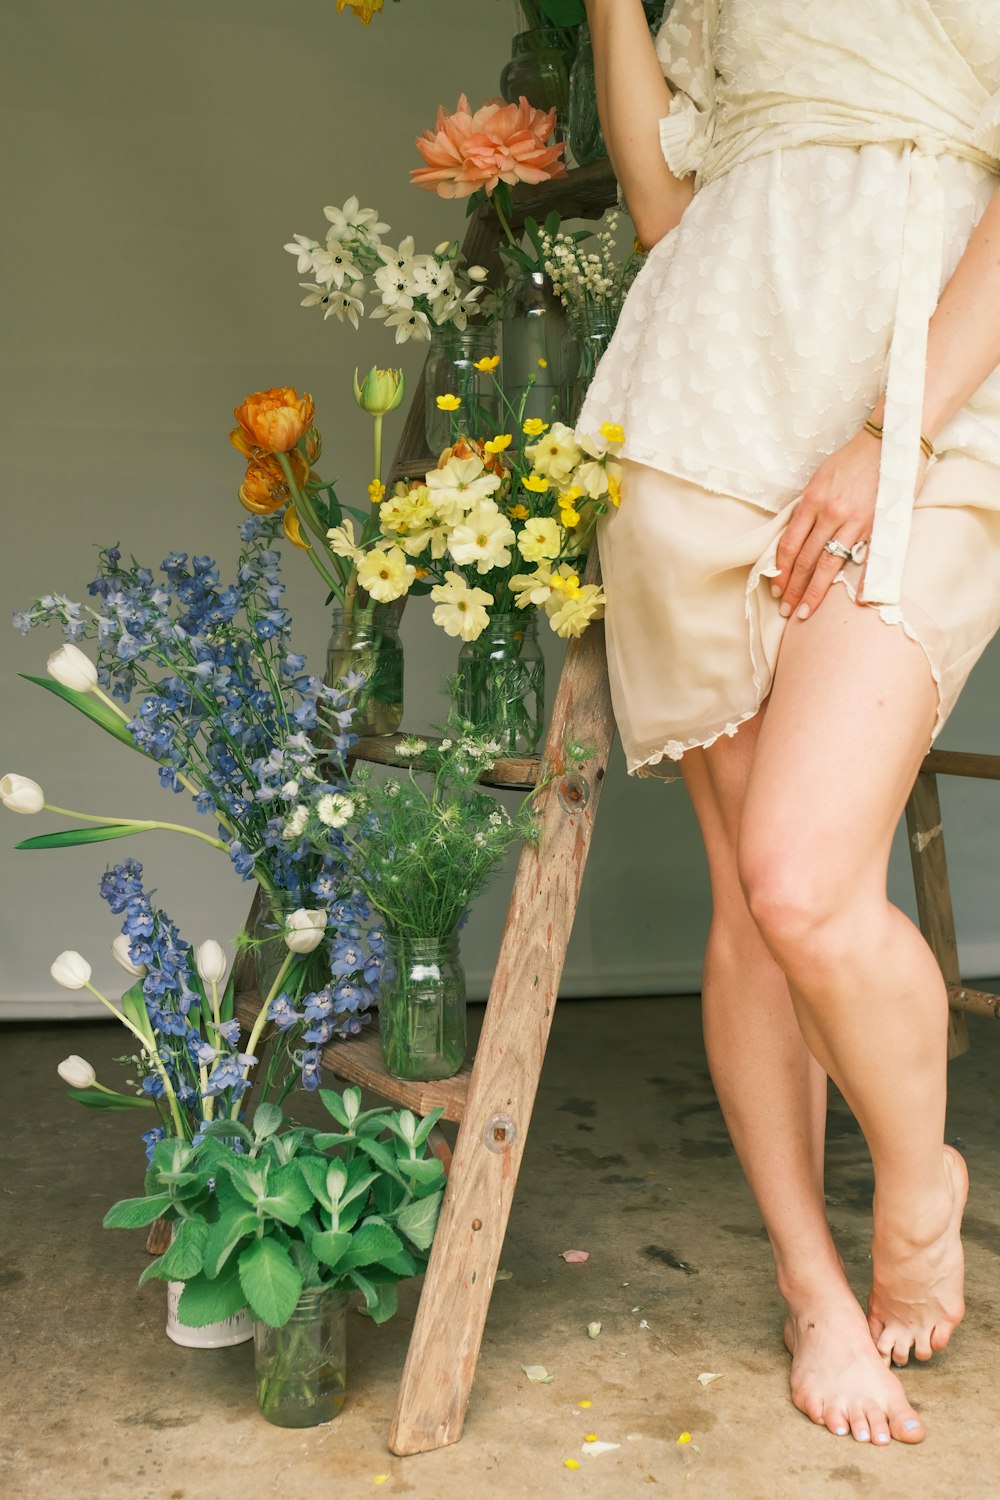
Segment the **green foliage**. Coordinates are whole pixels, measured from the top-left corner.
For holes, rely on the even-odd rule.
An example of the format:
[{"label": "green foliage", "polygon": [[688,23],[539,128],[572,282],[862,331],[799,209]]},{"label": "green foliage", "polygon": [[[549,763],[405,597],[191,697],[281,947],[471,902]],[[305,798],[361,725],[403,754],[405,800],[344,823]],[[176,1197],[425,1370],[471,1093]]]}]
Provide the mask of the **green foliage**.
[{"label": "green foliage", "polygon": [[68,687],[52,679],[21,673],[22,678],[61,698],[69,703],[119,741],[134,750],[136,746],[132,735],[125,723],[112,709],[91,694]]},{"label": "green foliage", "polygon": [[97,827],[88,827],[62,830],[24,840],[15,845],[15,849],[31,851],[61,848],[90,844],[122,838],[147,831],[149,826],[142,823],[120,822]]},{"label": "green foliage", "polygon": [[443,1194],[444,1171],[438,1158],[428,1153],[427,1140],[442,1111],[418,1119],[409,1111],[378,1108],[362,1112],[360,1091],[352,1088],[341,1094],[324,1089],[319,1096],[339,1130],[326,1133],[290,1123],[271,1105],[258,1106],[250,1128],[232,1121],[213,1122],[195,1144],[169,1138],[156,1144],[146,1180],[146,1196],[117,1203],[104,1218],[107,1228],[141,1228],[161,1216],[176,1226],[168,1252],[147,1266],[140,1280],[177,1280],[186,1283],[178,1308],[181,1321],[195,1327],[226,1318],[247,1305],[256,1319],[278,1326],[288,1321],[304,1288],[325,1285],[361,1291],[373,1322],[383,1322],[396,1310],[398,1281],[420,1273],[426,1265]]}]

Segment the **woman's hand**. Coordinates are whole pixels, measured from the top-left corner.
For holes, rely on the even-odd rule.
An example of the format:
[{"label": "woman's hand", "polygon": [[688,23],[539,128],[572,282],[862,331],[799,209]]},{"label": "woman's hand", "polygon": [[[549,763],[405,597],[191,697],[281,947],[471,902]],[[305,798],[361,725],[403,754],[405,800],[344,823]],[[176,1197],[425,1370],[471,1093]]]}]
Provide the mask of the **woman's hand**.
[{"label": "woman's hand", "polygon": [[[781,597],[780,614],[805,619],[818,608],[845,559],[825,550],[826,543],[834,539],[848,549],[858,542],[870,540],[875,509],[881,451],[880,441],[862,429],[823,462],[803,491],[777,549],[776,562],[781,574],[772,581],[772,593]],[[921,452],[917,489],[918,493],[929,461]],[[865,576],[862,571],[859,593]]]}]

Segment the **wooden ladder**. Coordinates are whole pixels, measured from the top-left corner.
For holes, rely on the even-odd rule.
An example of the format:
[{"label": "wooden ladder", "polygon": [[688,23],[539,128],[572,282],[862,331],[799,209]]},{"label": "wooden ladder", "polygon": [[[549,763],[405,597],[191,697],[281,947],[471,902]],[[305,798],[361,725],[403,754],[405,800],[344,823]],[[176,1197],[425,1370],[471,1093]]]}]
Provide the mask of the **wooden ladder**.
[{"label": "wooden ladder", "polygon": [[[483,1332],[522,1158],[590,843],[615,732],[606,665],[603,625],[597,622],[568,647],[541,755],[499,759],[480,779],[485,786],[527,790],[535,784],[542,766],[556,773],[536,802],[541,839],[521,852],[476,1055],[453,1079],[415,1084],[390,1077],[382,1064],[375,1028],[351,1040],[332,1042],[321,1053],[325,1069],[420,1114],[439,1106],[459,1128],[442,1209],[421,1294],[389,1436],[389,1448],[400,1456],[431,1450],[459,1440],[474,1378]],[[929,756],[907,808],[921,923],[949,981],[952,1005],[996,1015],[998,999],[960,987],[934,772],[954,769],[946,752]],[[565,178],[515,193],[514,228],[555,208],[563,219],[599,216],[616,201],[616,182],[607,161],[571,171]],[[405,420],[389,480],[421,476],[436,460],[425,448],[422,376]],[[499,225],[487,206],[472,218],[463,247],[467,262],[499,270]],[[396,755],[399,735],[359,740],[352,758],[392,765],[420,764]],[[261,999],[247,988],[237,1001],[240,1020],[250,1026]],[[588,748],[587,760],[571,769],[564,765],[564,747],[571,742]],[[952,1015],[952,1051],[966,1047],[964,1017]],[[595,547],[588,562],[587,581],[600,578]]]}]

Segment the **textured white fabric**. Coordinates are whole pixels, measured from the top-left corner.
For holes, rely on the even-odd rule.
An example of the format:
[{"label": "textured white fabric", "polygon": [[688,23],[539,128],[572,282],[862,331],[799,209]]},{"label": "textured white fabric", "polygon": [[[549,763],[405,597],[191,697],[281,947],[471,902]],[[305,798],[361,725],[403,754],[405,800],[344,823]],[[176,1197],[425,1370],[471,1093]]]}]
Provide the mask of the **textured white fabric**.
[{"label": "textured white fabric", "polygon": [[[863,601],[898,603],[915,488],[929,316],[997,184],[1000,167],[1000,0],[678,0],[656,39],[657,53],[675,95],[659,132],[666,159],[677,176],[695,172],[696,194],[678,226],[654,247],[629,293],[613,340],[591,384],[577,427],[591,432],[608,419],[624,426],[626,457],[777,512],[798,495],[824,457],[847,440],[886,391],[881,473]],[[1000,465],[1000,371],[995,371],[937,437],[936,448]]]}]

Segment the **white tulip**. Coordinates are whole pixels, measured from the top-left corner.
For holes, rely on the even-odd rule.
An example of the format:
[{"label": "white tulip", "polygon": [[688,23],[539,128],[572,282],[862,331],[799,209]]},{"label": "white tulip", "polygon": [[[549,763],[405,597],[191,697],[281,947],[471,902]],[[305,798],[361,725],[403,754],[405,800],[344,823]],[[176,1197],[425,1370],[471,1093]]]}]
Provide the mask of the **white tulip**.
[{"label": "white tulip", "polygon": [[77,1055],[71,1055],[58,1064],[58,1074],[69,1086],[80,1089],[86,1089],[92,1087],[96,1080],[96,1072],[92,1065],[85,1059]]},{"label": "white tulip", "polygon": [[112,954],[121,967],[130,975],[134,977],[142,977],[148,972],[145,965],[137,965],[131,960],[130,953],[131,943],[126,934],[122,932],[113,941],[111,947]]},{"label": "white tulip", "polygon": [[228,963],[226,955],[220,944],[213,940],[206,940],[196,949],[196,965],[198,973],[205,984],[220,984],[225,977]]},{"label": "white tulip", "polygon": [[287,917],[285,924],[285,942],[291,951],[298,954],[307,954],[313,952],[323,940],[328,918],[325,910],[298,909]]},{"label": "white tulip", "polygon": [[96,667],[90,659],[72,643],[66,643],[48,657],[46,666],[49,675],[62,685],[85,693],[93,690],[97,685],[98,680]]},{"label": "white tulip", "polygon": [[72,990],[83,989],[89,982],[92,972],[90,964],[76,951],[68,950],[60,954],[50,967],[50,974],[62,987]]},{"label": "white tulip", "polygon": [[34,814],[41,810],[44,805],[44,793],[38,783],[15,773],[9,773],[0,778],[0,800],[8,810],[26,814]]}]

